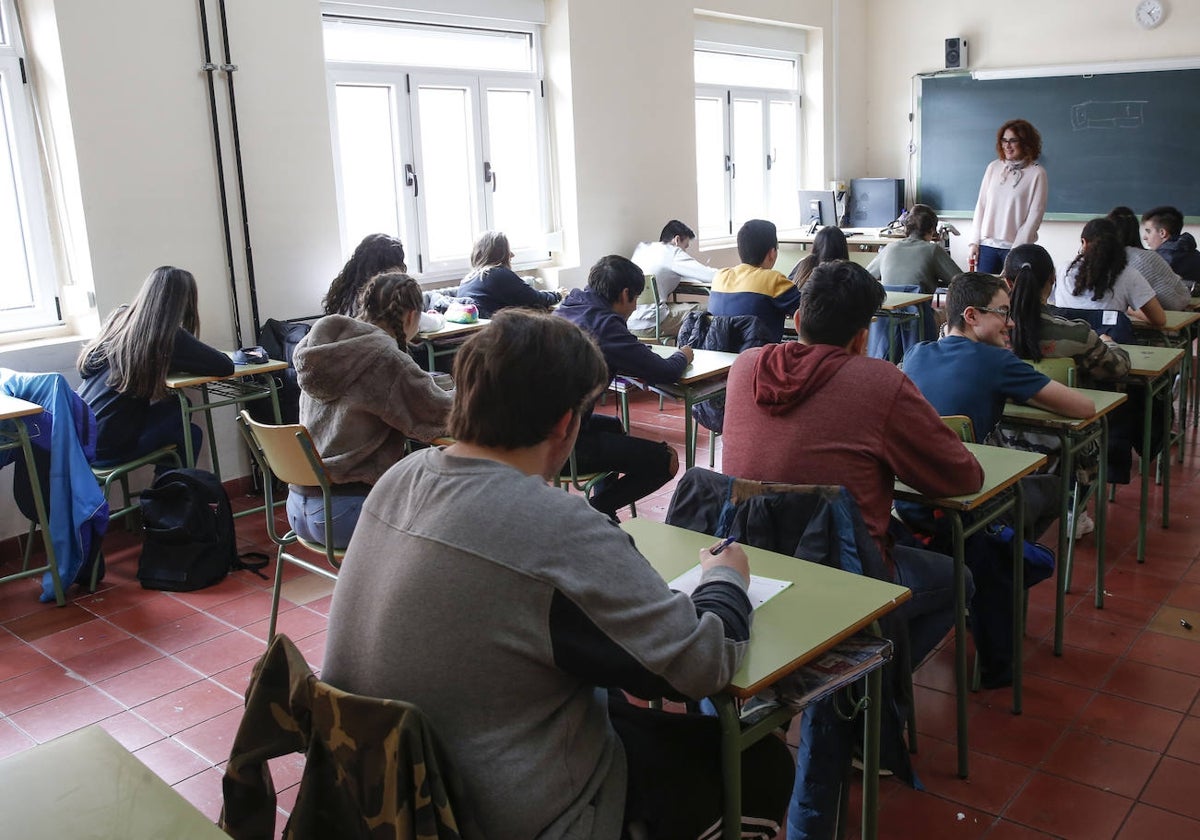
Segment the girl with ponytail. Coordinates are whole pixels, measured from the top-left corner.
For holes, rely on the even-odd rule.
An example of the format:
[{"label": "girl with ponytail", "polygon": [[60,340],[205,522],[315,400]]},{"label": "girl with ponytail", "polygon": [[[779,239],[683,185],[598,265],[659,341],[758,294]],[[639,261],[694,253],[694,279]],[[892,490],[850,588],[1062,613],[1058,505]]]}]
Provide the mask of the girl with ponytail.
[{"label": "girl with ponytail", "polygon": [[[390,270],[366,280],[358,289],[349,314],[330,314],[320,319],[295,349],[294,360],[300,392],[300,422],[307,428],[333,482],[334,543],[339,549],[347,545],[367,493],[386,470],[403,457],[410,438],[426,442],[444,434],[453,397],[416,364],[405,348],[417,333],[423,297],[416,281],[401,270]],[[324,503],[320,491],[292,486],[287,501],[288,522],[301,538],[324,542]]]}]

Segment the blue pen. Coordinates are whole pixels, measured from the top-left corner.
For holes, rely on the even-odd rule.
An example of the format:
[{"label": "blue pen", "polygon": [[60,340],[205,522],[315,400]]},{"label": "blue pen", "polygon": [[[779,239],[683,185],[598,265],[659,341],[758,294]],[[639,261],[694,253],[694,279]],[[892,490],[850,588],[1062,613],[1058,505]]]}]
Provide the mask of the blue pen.
[{"label": "blue pen", "polygon": [[735,541],[735,537],[730,536],[720,542],[720,543],[710,550],[710,554],[714,556],[718,555],[721,553],[730,545]]}]

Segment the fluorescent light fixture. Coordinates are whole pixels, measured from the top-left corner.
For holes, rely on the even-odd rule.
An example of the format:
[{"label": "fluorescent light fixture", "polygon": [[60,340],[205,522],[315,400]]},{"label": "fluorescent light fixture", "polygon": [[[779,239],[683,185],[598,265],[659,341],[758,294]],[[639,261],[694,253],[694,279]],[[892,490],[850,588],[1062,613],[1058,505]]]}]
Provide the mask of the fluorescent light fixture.
[{"label": "fluorescent light fixture", "polygon": [[1155,59],[1102,62],[1098,63],[1040,66],[1012,68],[978,69],[970,71],[973,79],[980,80],[992,80],[1026,78],[1039,78],[1061,76],[1075,76],[1196,69],[1200,68],[1200,58]]}]

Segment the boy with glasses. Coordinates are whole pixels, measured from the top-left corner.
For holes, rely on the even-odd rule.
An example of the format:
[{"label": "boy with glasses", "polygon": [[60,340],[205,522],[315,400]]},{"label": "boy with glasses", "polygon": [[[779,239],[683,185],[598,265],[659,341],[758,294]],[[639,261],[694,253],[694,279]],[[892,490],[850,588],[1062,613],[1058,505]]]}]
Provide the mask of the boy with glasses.
[{"label": "boy with glasses", "polygon": [[[1008,400],[1030,404],[1068,417],[1083,418],[1095,414],[1095,403],[1085,395],[1049,378],[1015,355],[1010,348],[1009,331],[1012,324],[1008,289],[1004,280],[989,274],[963,273],[952,279],[947,295],[948,332],[941,340],[920,343],[911,349],[904,359],[904,371],[940,415],[965,415],[971,418],[976,442],[991,439]],[[986,689],[1012,684],[1011,573],[986,545],[969,539],[966,558],[977,588],[971,602],[972,627],[981,661],[981,682]],[[1035,475],[1022,479],[1025,539],[1036,539],[1057,519],[1059,508],[1059,477],[1051,475]],[[935,524],[924,520],[928,511],[918,505],[897,503],[898,511],[919,530],[933,534]],[[941,547],[938,533],[931,547]]]}]

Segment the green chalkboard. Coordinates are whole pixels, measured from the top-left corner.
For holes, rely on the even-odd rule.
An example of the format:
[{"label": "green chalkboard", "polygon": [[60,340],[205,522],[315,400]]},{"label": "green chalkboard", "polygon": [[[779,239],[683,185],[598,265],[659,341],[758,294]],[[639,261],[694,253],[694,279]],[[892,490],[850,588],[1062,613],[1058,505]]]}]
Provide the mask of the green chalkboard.
[{"label": "green chalkboard", "polygon": [[1140,213],[1158,204],[1172,204],[1189,216],[1200,216],[1200,69],[979,81],[963,74],[922,77],[920,95],[918,200],[947,215],[972,214],[985,166],[995,158],[995,135],[1001,124],[1012,118],[1024,118],[1037,127],[1044,143],[1041,160],[1049,179],[1047,218],[1091,218],[1124,203]]}]

